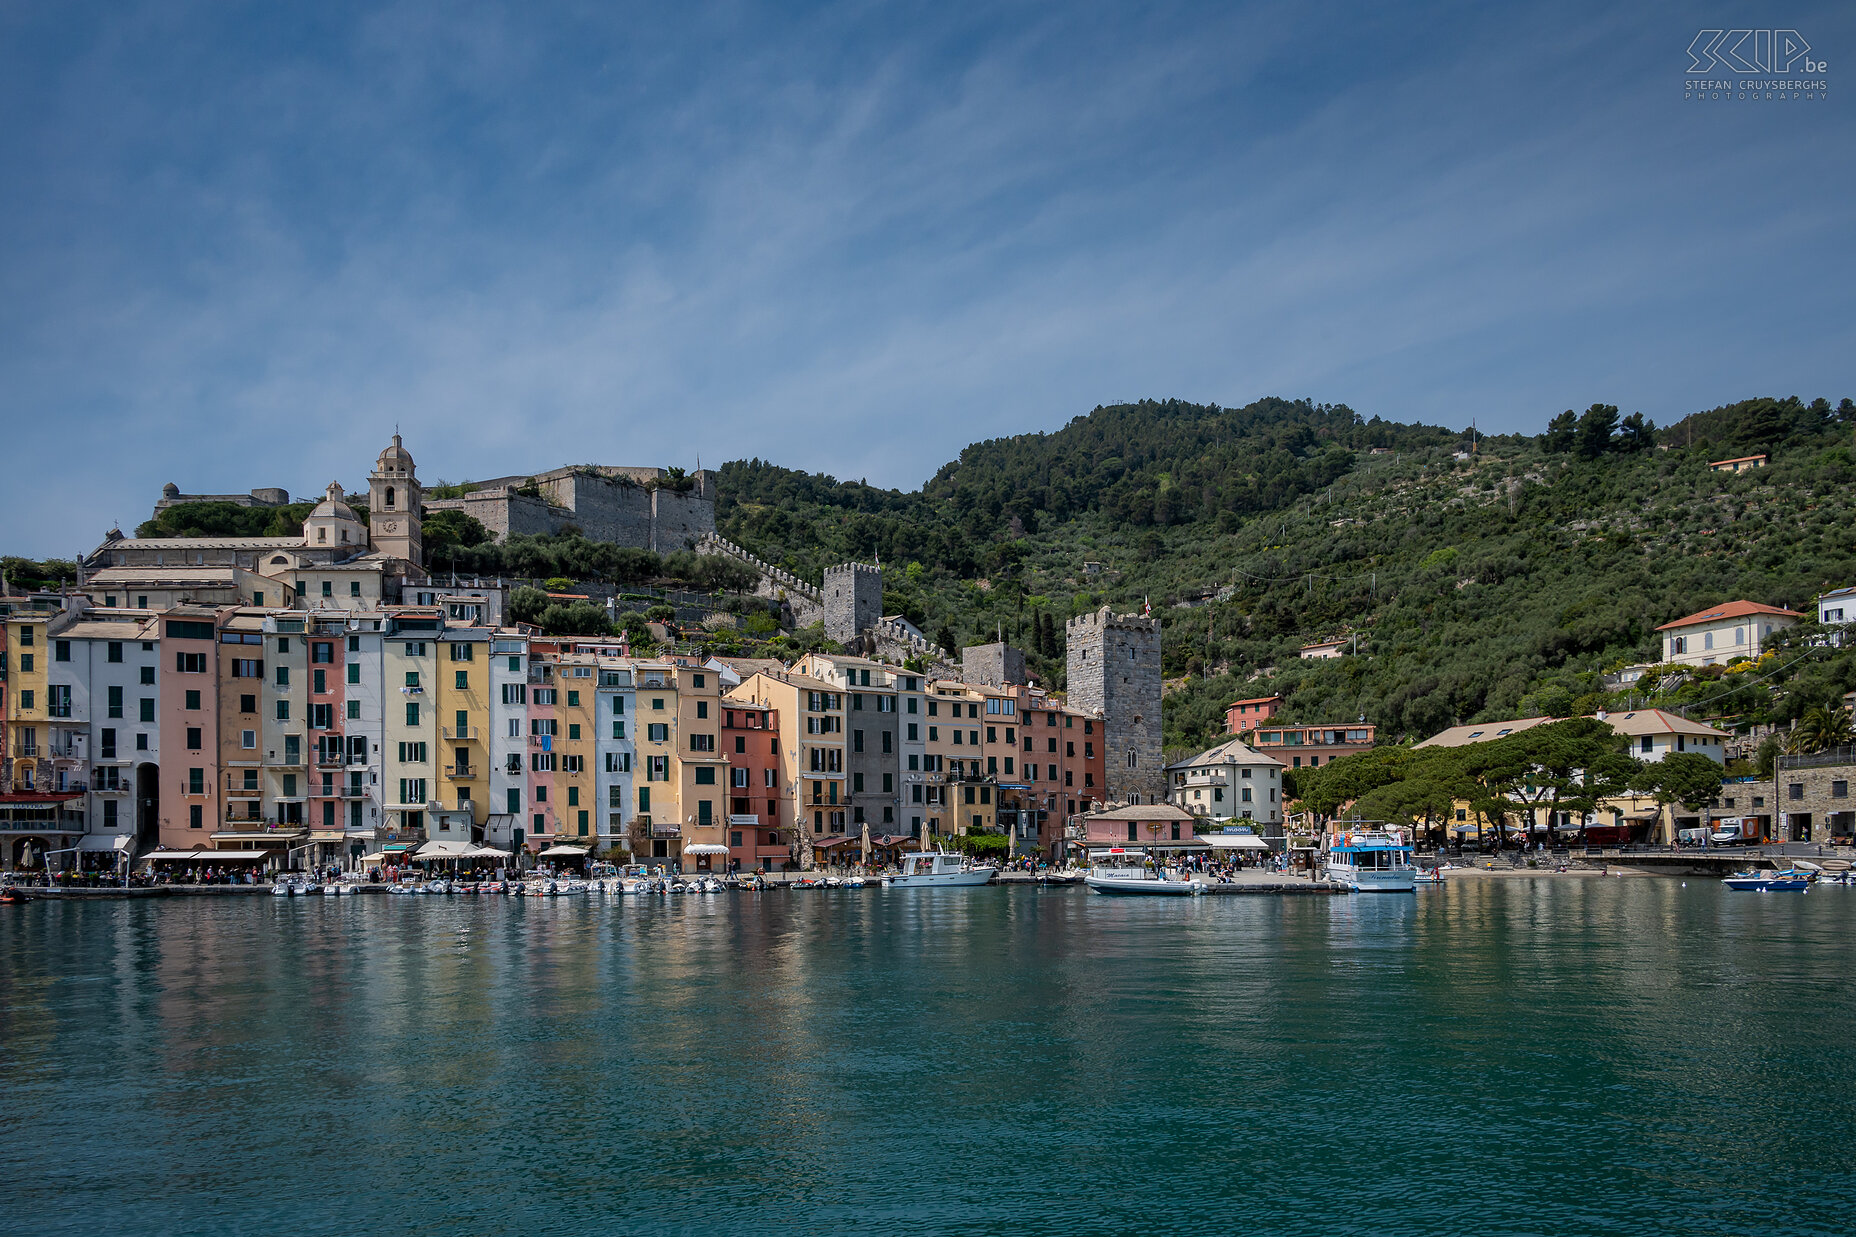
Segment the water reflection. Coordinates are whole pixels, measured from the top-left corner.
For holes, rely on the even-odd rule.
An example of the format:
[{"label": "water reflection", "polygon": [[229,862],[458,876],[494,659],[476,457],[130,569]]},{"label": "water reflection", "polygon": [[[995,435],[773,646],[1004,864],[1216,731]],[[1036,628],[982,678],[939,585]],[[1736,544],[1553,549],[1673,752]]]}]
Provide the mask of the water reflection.
[{"label": "water reflection", "polygon": [[[365,1227],[383,1200],[413,1195],[422,1227],[507,1230],[840,1228],[866,1231],[1153,1228],[1155,1200],[1191,1200],[1161,1228],[1357,1228],[1388,1232],[1539,1232],[1549,1210],[1559,1231],[1841,1232],[1853,1076],[1845,1041],[1856,1004],[1842,971],[1855,890],[1763,899],[1665,880],[1466,880],[1412,897],[1112,899],[1061,889],[827,892],[654,899],[238,899],[25,907],[0,920],[0,1061],[11,1090],[0,1117],[18,1207],[83,1214],[91,1225],[126,1232]],[[1334,1174],[1369,1174],[1376,1187],[1336,1219]],[[1104,1179],[1130,1185],[1105,1195],[1078,1186]]]}]

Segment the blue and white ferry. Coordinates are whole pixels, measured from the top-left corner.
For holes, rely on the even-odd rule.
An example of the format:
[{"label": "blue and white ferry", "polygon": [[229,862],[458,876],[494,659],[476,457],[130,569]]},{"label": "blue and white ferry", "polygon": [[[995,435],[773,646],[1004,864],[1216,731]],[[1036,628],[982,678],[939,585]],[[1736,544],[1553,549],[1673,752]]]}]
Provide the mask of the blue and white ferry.
[{"label": "blue and white ferry", "polygon": [[1413,861],[1412,843],[1403,830],[1359,826],[1330,832],[1326,839],[1324,866],[1328,878],[1359,892],[1388,892],[1411,893],[1416,891],[1417,871]]}]

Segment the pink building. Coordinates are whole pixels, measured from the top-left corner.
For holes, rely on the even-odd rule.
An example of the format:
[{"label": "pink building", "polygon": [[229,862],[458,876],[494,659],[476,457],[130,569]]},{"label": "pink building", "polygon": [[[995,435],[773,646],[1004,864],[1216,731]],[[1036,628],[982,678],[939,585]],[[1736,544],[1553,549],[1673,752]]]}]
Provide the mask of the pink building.
[{"label": "pink building", "polygon": [[1194,816],[1183,808],[1170,803],[1138,805],[1111,808],[1079,817],[1076,822],[1083,835],[1079,844],[1086,852],[1114,848],[1150,850],[1158,854],[1176,854],[1191,851],[1209,851],[1209,844],[1196,840],[1193,830]]},{"label": "pink building", "polygon": [[159,841],[168,850],[205,850],[213,847],[211,837],[222,815],[219,780],[219,650],[217,640],[218,612],[208,607],[184,606],[166,610],[161,619],[159,690],[161,781],[159,796]]}]

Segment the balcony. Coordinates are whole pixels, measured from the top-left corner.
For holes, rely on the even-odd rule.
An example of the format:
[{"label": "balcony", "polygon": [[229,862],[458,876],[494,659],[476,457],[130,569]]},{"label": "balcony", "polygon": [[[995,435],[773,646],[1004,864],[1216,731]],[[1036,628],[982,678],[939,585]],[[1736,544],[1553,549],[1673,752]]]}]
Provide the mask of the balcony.
[{"label": "balcony", "polygon": [[465,727],[441,727],[441,734],[444,740],[454,742],[481,742],[485,739],[481,728],[469,726]]},{"label": "balcony", "polygon": [[334,797],[345,800],[365,800],[368,796],[366,787],[347,785],[338,788]]},{"label": "balcony", "polygon": [[727,817],[728,826],[740,828],[759,828],[760,817],[756,814],[741,815],[737,814]]},{"label": "balcony", "polygon": [[452,764],[444,767],[444,776],[450,780],[476,780],[482,775],[482,766],[467,764]]},{"label": "balcony", "polygon": [[12,756],[17,759],[37,759],[41,754],[43,750],[35,744],[19,743],[14,746]]}]

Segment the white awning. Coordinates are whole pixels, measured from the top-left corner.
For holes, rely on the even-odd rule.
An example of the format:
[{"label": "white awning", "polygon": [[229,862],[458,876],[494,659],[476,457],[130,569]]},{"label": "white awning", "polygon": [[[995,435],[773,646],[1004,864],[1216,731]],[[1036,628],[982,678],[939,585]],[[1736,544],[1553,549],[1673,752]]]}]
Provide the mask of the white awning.
[{"label": "white awning", "polygon": [[207,850],[194,853],[197,859],[214,861],[247,862],[261,861],[272,858],[281,858],[276,851],[258,850]]},{"label": "white awning", "polygon": [[213,853],[191,850],[155,850],[144,857],[151,861],[175,861],[192,859],[203,853]]},{"label": "white awning", "polygon": [[87,834],[79,840],[78,850],[87,852],[129,851],[133,846],[134,834]]},{"label": "white awning", "polygon": [[554,845],[539,852],[540,857],[584,857],[588,852],[589,848],[564,845]]},{"label": "white awning", "polygon": [[361,856],[360,861],[373,863],[382,862],[390,857],[385,851],[376,851]]},{"label": "white awning", "polygon": [[1265,840],[1253,834],[1209,834],[1197,836],[1197,840],[1204,842],[1219,850],[1231,849],[1244,850],[1267,850],[1271,849]]},{"label": "white awning", "polygon": [[473,857],[475,847],[469,843],[453,841],[430,841],[411,857],[414,862],[455,860]]},{"label": "white awning", "polygon": [[511,857],[510,852],[505,851],[489,846],[475,846],[464,857],[473,859],[481,858],[508,861]]},{"label": "white awning", "polygon": [[686,844],[682,849],[682,853],[686,855],[725,855],[729,853],[729,848],[724,845],[709,843]]}]

